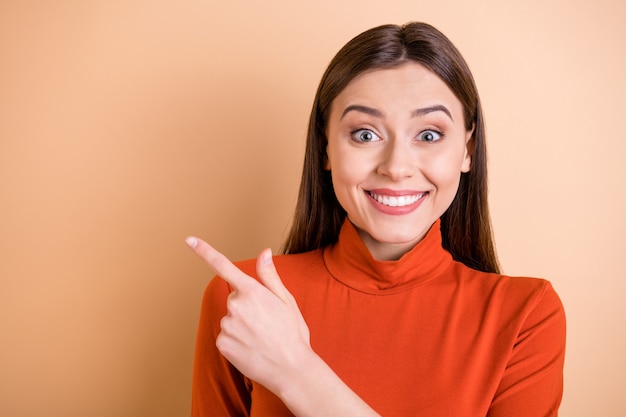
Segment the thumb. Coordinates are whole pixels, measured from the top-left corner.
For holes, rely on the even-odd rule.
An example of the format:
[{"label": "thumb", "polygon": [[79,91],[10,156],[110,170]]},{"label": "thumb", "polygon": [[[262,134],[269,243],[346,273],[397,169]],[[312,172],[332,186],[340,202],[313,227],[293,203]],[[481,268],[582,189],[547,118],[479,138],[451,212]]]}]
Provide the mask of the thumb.
[{"label": "thumb", "polygon": [[292,296],[282,282],[277,272],[273,262],[271,249],[264,249],[257,259],[257,273],[263,285],[284,302],[289,303],[292,298]]}]

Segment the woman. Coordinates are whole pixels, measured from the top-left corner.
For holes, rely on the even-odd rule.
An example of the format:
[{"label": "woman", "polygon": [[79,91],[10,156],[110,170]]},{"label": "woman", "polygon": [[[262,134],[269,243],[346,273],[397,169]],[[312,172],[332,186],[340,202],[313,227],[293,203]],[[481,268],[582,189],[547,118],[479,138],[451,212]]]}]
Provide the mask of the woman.
[{"label": "woman", "polygon": [[366,31],[349,42],[338,52],[321,80],[311,115],[302,181],[294,221],[283,255],[273,258],[267,249],[255,260],[232,264],[202,240],[188,237],[188,244],[222,276],[211,281],[205,294],[199,328],[193,380],[193,416],[221,416],[556,416],[561,399],[566,320],[560,300],[547,281],[533,278],[513,278],[500,275],[492,240],[488,213],[485,138],[482,111],[473,78],[461,55],[445,36],[428,24],[413,23],[402,26],[386,25]]}]

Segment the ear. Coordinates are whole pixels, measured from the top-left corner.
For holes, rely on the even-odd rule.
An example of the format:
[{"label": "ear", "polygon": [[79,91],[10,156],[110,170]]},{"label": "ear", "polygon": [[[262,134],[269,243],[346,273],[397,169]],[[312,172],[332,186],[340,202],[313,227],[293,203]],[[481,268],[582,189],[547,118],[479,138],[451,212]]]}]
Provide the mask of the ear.
[{"label": "ear", "polygon": [[329,171],[331,170],[331,166],[330,161],[328,155],[328,145],[327,143],[325,150],[324,158],[323,162],[323,166],[325,170]]},{"label": "ear", "polygon": [[470,171],[471,167],[471,159],[473,154],[474,148],[474,142],[475,142],[473,134],[474,134],[474,126],[471,127],[473,128],[466,132],[465,143],[465,150],[463,159],[461,167],[461,172],[466,173]]}]

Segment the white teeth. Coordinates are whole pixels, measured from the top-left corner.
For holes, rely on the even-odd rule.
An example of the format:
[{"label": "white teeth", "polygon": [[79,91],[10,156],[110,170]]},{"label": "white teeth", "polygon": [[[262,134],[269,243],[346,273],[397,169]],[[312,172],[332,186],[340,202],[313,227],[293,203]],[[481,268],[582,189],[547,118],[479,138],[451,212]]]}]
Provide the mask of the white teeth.
[{"label": "white teeth", "polygon": [[426,193],[421,193],[416,195],[394,196],[378,195],[370,192],[369,194],[378,202],[381,204],[392,207],[402,207],[413,204],[423,197]]}]

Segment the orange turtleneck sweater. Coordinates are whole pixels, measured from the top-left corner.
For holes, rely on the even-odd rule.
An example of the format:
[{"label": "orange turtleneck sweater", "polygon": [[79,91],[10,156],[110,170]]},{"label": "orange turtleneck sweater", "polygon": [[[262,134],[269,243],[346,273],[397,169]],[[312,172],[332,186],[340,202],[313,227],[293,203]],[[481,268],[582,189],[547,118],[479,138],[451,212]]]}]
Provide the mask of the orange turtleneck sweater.
[{"label": "orange turtleneck sweater", "polygon": [[[310,329],[312,347],[352,390],[384,417],[401,416],[523,417],[556,416],[562,395],[565,336],[565,317],[561,302],[549,282],[542,279],[510,277],[476,271],[456,262],[441,246],[440,223],[436,223],[421,242],[398,261],[378,261],[372,258],[353,225],[346,220],[336,244],[317,251],[275,257],[276,267],[285,285],[293,294]],[[226,313],[226,299],[230,288],[220,277],[209,282],[203,301],[195,357],[192,397],[192,416],[235,416],[272,417],[293,416],[279,399],[261,385],[243,376],[223,358],[215,346],[220,320]],[[255,277],[255,260],[237,264],[247,273]]]}]

